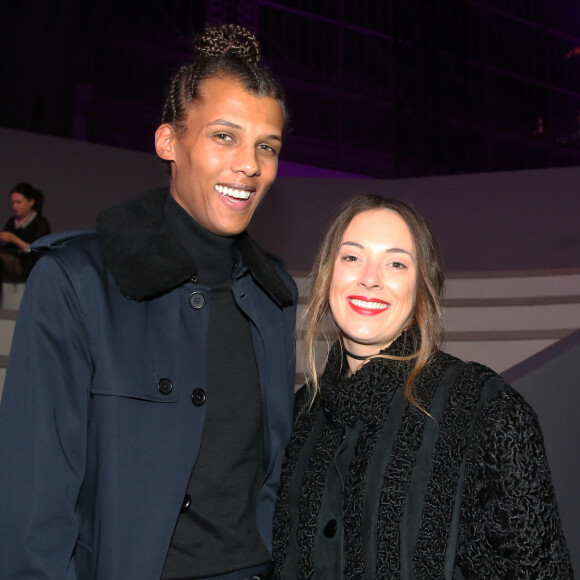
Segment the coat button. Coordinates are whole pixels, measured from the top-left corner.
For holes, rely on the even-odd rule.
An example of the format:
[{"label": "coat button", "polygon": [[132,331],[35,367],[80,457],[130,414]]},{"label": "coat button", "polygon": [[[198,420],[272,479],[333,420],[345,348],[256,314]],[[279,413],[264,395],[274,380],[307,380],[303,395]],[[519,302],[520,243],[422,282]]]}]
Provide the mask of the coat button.
[{"label": "coat button", "polygon": [[330,519],[327,523],[324,528],[323,532],[326,538],[332,538],[335,536],[337,529],[337,521],[334,519]]},{"label": "coat button", "polygon": [[205,403],[206,399],[206,394],[204,390],[200,388],[196,388],[192,393],[191,397],[192,401],[195,406],[201,406]]},{"label": "coat button", "polygon": [[191,503],[191,496],[187,493],[184,497],[182,505],[180,511],[181,514],[185,513],[189,510]]},{"label": "coat button", "polygon": [[190,295],[189,299],[189,303],[192,308],[196,309],[200,309],[204,307],[205,303],[205,298],[202,293],[198,292],[194,292]]},{"label": "coat button", "polygon": [[158,389],[161,394],[166,395],[170,394],[171,393],[173,389],[173,385],[170,379],[166,378],[163,378],[158,381]]}]

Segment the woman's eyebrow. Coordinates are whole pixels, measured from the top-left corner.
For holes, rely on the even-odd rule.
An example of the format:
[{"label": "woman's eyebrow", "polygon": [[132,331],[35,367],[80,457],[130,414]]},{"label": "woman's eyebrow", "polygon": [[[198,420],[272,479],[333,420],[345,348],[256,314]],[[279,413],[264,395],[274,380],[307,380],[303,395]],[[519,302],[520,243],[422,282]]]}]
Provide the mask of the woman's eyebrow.
[{"label": "woman's eyebrow", "polygon": [[391,248],[384,250],[388,253],[403,253],[409,255],[412,259],[413,257],[413,255],[407,250],[400,248],[394,247],[396,248]]},{"label": "woman's eyebrow", "polygon": [[[407,250],[401,248],[396,247],[390,248],[385,249],[385,253],[403,253],[408,255],[414,259],[413,254]],[[346,245],[356,247],[363,250],[365,249],[365,246],[357,242],[350,241],[343,242],[341,247]]]},{"label": "woman's eyebrow", "polygon": [[344,241],[341,245],[341,247],[347,245],[356,247],[362,249],[364,249],[364,246],[356,242],[348,241]]}]

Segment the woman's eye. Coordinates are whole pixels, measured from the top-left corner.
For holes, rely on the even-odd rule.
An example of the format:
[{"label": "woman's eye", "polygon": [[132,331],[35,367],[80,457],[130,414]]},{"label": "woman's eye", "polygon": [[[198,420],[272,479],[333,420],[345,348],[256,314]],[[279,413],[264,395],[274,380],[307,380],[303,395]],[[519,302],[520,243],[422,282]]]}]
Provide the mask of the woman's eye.
[{"label": "woman's eye", "polygon": [[342,260],[346,262],[354,262],[358,260],[359,259],[355,256],[351,255],[346,255],[342,257]]},{"label": "woman's eye", "polygon": [[223,141],[233,141],[232,137],[230,135],[223,133],[217,133],[219,134],[215,134],[215,136],[218,140]]},{"label": "woman's eye", "polygon": [[395,261],[390,263],[390,265],[396,269],[406,269],[407,267],[407,265],[403,263],[398,261]]}]

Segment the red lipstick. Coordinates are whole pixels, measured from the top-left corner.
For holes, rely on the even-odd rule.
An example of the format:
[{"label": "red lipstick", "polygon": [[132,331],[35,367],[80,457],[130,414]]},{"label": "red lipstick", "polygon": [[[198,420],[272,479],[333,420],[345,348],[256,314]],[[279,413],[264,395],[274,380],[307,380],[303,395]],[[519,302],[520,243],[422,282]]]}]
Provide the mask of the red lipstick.
[{"label": "red lipstick", "polygon": [[348,296],[347,299],[349,306],[358,314],[366,316],[374,316],[386,311],[391,305],[387,302],[379,299],[362,296]]}]

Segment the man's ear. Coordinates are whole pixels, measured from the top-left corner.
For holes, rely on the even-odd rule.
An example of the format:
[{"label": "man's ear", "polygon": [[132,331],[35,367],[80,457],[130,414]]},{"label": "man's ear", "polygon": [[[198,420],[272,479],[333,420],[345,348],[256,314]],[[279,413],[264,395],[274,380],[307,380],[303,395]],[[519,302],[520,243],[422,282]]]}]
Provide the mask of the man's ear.
[{"label": "man's ear", "polygon": [[158,127],[155,133],[155,149],[159,158],[168,161],[175,161],[174,143],[176,138],[175,130],[169,123],[164,123]]}]

